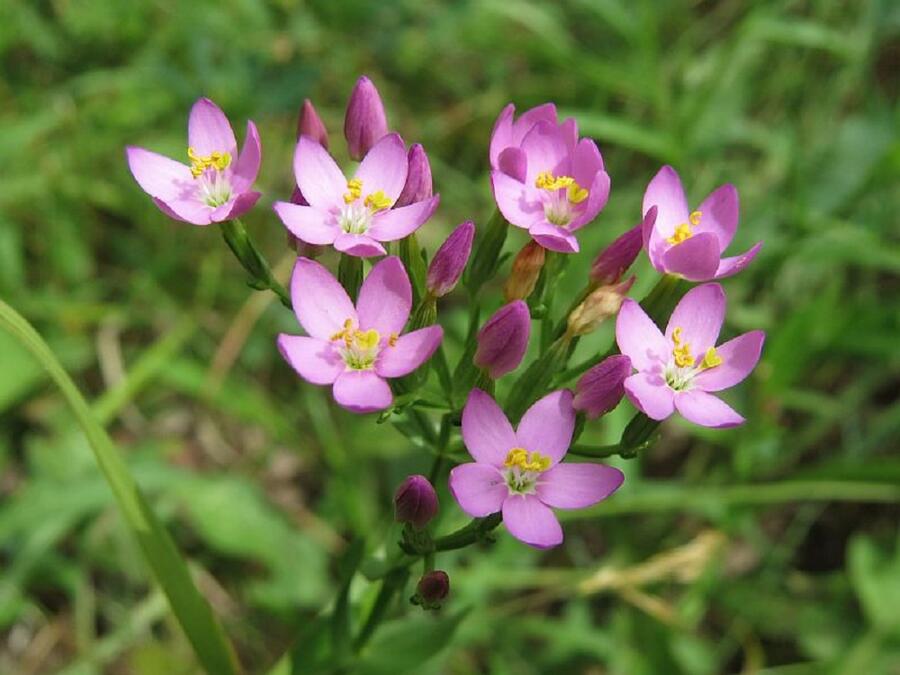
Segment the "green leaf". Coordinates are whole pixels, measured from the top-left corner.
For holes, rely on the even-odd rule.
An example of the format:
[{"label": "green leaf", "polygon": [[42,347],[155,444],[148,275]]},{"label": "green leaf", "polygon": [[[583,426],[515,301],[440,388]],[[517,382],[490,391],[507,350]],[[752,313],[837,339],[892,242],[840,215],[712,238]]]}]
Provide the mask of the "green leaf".
[{"label": "green leaf", "polygon": [[460,623],[467,612],[459,612],[453,615],[434,618],[427,616],[416,615],[386,623],[379,630],[364,651],[357,671],[364,675],[400,675],[407,673],[419,672],[420,667],[435,656],[451,642]]},{"label": "green leaf", "polygon": [[872,539],[861,536],[854,539],[850,544],[848,569],[851,581],[868,620],[875,627],[889,633],[900,636],[900,543],[891,554],[881,552]]},{"label": "green leaf", "polygon": [[224,633],[214,616],[209,605],[194,585],[185,562],[170,536],[148,504],[107,433],[96,420],[89,405],[51,350],[30,324],[6,303],[0,301],[0,326],[13,335],[41,364],[59,388],[88,439],[98,464],[115,496],[118,506],[155,576],[167,597],[172,610],[205,670],[212,675],[233,675],[240,671],[237,661]]}]

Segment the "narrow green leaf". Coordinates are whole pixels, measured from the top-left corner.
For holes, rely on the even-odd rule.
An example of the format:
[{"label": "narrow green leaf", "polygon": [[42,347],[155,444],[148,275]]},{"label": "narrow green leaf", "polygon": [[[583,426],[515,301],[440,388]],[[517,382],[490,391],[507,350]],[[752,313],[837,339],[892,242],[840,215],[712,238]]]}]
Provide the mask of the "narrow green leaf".
[{"label": "narrow green leaf", "polygon": [[170,536],[149,506],[108,435],[97,421],[89,405],[50,349],[30,324],[6,303],[0,300],[0,326],[16,337],[41,364],[59,388],[84,432],[130,530],[137,540],[144,555],[204,669],[212,675],[232,675],[239,672],[237,661],[224,632],[216,620],[209,605],[194,585],[186,565]]}]

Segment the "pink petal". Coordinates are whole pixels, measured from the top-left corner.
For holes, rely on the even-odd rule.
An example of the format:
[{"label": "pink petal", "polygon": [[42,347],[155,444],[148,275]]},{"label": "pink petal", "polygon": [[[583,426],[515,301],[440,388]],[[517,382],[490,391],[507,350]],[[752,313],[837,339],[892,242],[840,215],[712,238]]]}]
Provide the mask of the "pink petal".
[{"label": "pink petal", "polygon": [[516,435],[507,417],[491,396],[479,389],[475,388],[470,392],[462,414],[462,435],[464,443],[470,454],[477,462],[498,467],[502,466],[510,450],[517,446]]},{"label": "pink petal", "polygon": [[230,153],[233,157],[237,152],[237,143],[231,126],[222,110],[208,98],[201,98],[195,103],[190,112],[188,129],[189,145],[199,156],[206,156],[216,151]]},{"label": "pink petal", "polygon": [[396,201],[402,191],[406,181],[408,170],[408,161],[405,146],[400,136],[394,132],[381,138],[368,152],[360,164],[354,178],[362,180],[362,195],[365,196],[380,190],[389,198],[392,203]]},{"label": "pink petal", "polygon": [[689,210],[685,194],[678,174],[672,167],[667,165],[661,168],[648,185],[645,191],[642,210],[645,215],[652,206],[657,206],[656,229],[662,239],[671,237],[679,224],[688,222]]},{"label": "pink petal", "polygon": [[739,212],[739,199],[737,190],[733,184],[727,184],[721,186],[712,192],[700,205],[697,209],[701,214],[699,225],[694,229],[695,235],[704,232],[711,232],[715,234],[719,242],[719,252],[724,251],[732,240],[738,226]]},{"label": "pink petal", "polygon": [[406,206],[379,212],[374,215],[372,223],[367,232],[373,239],[383,242],[388,242],[404,238],[416,230],[430,218],[439,204],[439,194],[429,198]]},{"label": "pink petal", "polygon": [[569,224],[568,229],[572,231],[576,231],[593,220],[607,203],[610,191],[610,176],[604,171],[600,171],[595,176],[593,181],[590,185],[590,190],[588,199],[585,206],[572,222]]},{"label": "pink petal", "polygon": [[543,205],[535,192],[527,189],[523,183],[499,171],[492,171],[491,179],[494,196],[498,208],[506,220],[512,225],[527,229],[539,222],[544,222],[545,218]]},{"label": "pink petal", "polygon": [[605,169],[601,154],[595,142],[590,139],[584,138],[580,140],[575,148],[572,159],[572,176],[581,187],[588,187],[592,185],[597,174]]},{"label": "pink petal", "polygon": [[399,258],[391,255],[374,266],[362,284],[357,303],[357,311],[361,330],[376,329],[382,337],[401,333],[408,319],[412,302],[412,293],[409,278]]},{"label": "pink petal", "polygon": [[560,524],[550,508],[541,502],[539,498],[533,495],[510,495],[504,500],[502,509],[504,525],[511,534],[521,541],[536,548],[544,549],[559,545],[563,540],[563,533]]},{"label": "pink petal", "polygon": [[570,154],[574,151],[578,142],[578,128],[577,121],[573,118],[568,118],[559,125],[559,128],[567,148]]},{"label": "pink petal", "polygon": [[261,193],[256,191],[245,191],[234,197],[227,203],[214,209],[210,215],[211,222],[220,222],[239,217],[251,209],[261,197]]},{"label": "pink petal", "polygon": [[499,169],[499,157],[503,150],[515,144],[512,141],[513,118],[515,110],[515,106],[511,102],[502,110],[495,123],[491,134],[490,143],[489,156],[492,169]]},{"label": "pink petal", "polygon": [[520,182],[524,182],[527,174],[527,157],[520,147],[508,147],[500,153],[497,164],[497,170]]},{"label": "pink petal", "polygon": [[749,250],[743,254],[738,256],[722,258],[720,262],[714,278],[718,279],[731,276],[743,270],[756,256],[762,246],[762,242],[759,242]]},{"label": "pink petal", "polygon": [[338,166],[325,148],[308,136],[301,136],[297,144],[294,156],[294,171],[298,187],[309,204],[325,211],[344,205],[343,195],[347,192],[347,181]]},{"label": "pink petal", "polygon": [[351,234],[339,231],[334,241],[334,247],[339,251],[357,257],[371,257],[383,255],[387,252],[380,243],[368,235],[362,234]]},{"label": "pink petal", "polygon": [[563,459],[570,445],[575,425],[575,413],[572,402],[573,394],[568,390],[561,390],[550,393],[533,404],[524,414],[516,430],[517,445],[531,452],[537,451],[542,455],[550,457],[554,465]]},{"label": "pink petal", "polygon": [[707,281],[713,278],[718,267],[720,254],[718,239],[714,233],[708,232],[695,235],[683,242],[668,248],[662,256],[663,266],[667,272],[680,275],[691,281]]},{"label": "pink petal", "polygon": [[372,370],[346,370],[337,377],[333,387],[333,394],[335,401],[343,407],[353,412],[360,413],[366,413],[384,409],[390,406],[393,400],[391,390],[387,383]]},{"label": "pink petal", "polygon": [[299,239],[309,244],[318,245],[332,245],[340,231],[334,220],[333,216],[314,207],[301,205],[285,202],[277,202],[272,206],[275,212],[289,231]]},{"label": "pink petal", "polygon": [[585,412],[588,419],[594,419],[609,412],[617,406],[624,395],[624,380],[632,374],[632,365],[629,357],[621,354],[608,357],[587,371],[577,382],[573,402],[573,406],[576,410]]},{"label": "pink petal", "polygon": [[745,419],[719,398],[700,390],[694,390],[678,392],[674,398],[675,407],[684,418],[691,422],[702,426],[714,428],[725,428],[740,425]]},{"label": "pink petal", "polygon": [[197,191],[195,183],[189,167],[169,158],[139,147],[130,146],[125,149],[130,171],[137,182],[144,191],[151,196],[166,201],[193,199]]},{"label": "pink petal", "polygon": [[726,296],[720,284],[710,283],[692,288],[679,302],[673,311],[665,332],[666,339],[670,341],[676,327],[680,327],[682,331],[680,337],[681,341],[690,345],[690,353],[696,358],[702,358],[709,347],[714,347],[724,320],[726,305]]},{"label": "pink petal", "polygon": [[635,407],[652,419],[659,421],[663,420],[670,416],[674,410],[674,392],[665,382],[661,375],[651,372],[639,372],[626,379],[624,383],[626,394]]},{"label": "pink petal", "polygon": [[626,298],[619,311],[616,322],[616,341],[620,351],[631,359],[633,366],[638,370],[650,370],[666,362],[671,349],[670,345],[654,322],[649,317],[635,300]]},{"label": "pink petal", "polygon": [[523,140],[521,146],[528,159],[526,185],[533,185],[539,172],[550,171],[556,176],[569,174],[571,169],[570,155],[564,135],[554,123],[542,121],[536,124],[527,134]]},{"label": "pink petal", "polygon": [[443,335],[443,329],[438,325],[422,328],[399,337],[394,346],[388,346],[381,351],[375,366],[376,373],[381,377],[392,378],[404,376],[412,372],[430,358],[441,342]]},{"label": "pink petal", "polygon": [[536,493],[539,499],[547,505],[556,508],[570,509],[585,508],[605,499],[618,489],[624,481],[624,474],[616,468],[600,464],[586,463],[561,463],[541,475],[536,487]]},{"label": "pink petal", "polygon": [[211,224],[211,217],[214,211],[213,208],[196,199],[181,199],[165,200],[154,198],[154,202],[163,212],[172,217],[197,225],[205,226]]},{"label": "pink petal", "polygon": [[280,334],[277,341],[277,345],[282,355],[298,374],[310,383],[320,385],[332,384],[345,369],[344,361],[332,342],[309,337]]},{"label": "pink petal", "polygon": [[474,463],[466,463],[457,466],[451,470],[449,477],[449,489],[463,511],[471,517],[483,517],[500,511],[509,492],[501,473],[496,467],[484,464]]},{"label": "pink petal", "polygon": [[513,130],[512,145],[519,145],[531,129],[539,122],[545,122],[556,126],[558,118],[555,103],[548,102],[532,108],[526,111],[515,121]]},{"label": "pink petal", "polygon": [[235,192],[243,192],[252,186],[257,177],[261,161],[261,144],[257,128],[253,121],[248,121],[245,142],[242,150],[237,160],[232,166],[232,173],[231,182]]},{"label": "pink petal", "polygon": [[529,233],[536,242],[546,249],[562,253],[577,253],[580,249],[576,236],[565,229],[546,222],[537,222],[529,228]]},{"label": "pink petal", "polygon": [[732,387],[745,379],[755,367],[759,359],[765,338],[765,334],[761,331],[751,331],[730,340],[717,348],[717,354],[722,360],[721,364],[698,374],[693,380],[694,386],[702,391],[719,391]]},{"label": "pink petal", "polygon": [[343,330],[346,319],[350,319],[353,325],[357,326],[357,313],[345,290],[326,268],[312,260],[300,256],[295,264],[290,287],[294,311],[301,325],[310,336],[324,340],[329,340],[337,333]]}]

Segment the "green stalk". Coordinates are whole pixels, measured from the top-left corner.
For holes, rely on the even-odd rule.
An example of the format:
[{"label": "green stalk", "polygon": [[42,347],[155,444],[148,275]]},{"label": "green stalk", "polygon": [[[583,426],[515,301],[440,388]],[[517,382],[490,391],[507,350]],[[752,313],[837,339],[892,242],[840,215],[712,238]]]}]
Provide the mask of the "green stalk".
[{"label": "green stalk", "polygon": [[338,279],[340,283],[347,292],[353,302],[355,303],[363,280],[363,259],[359,257],[349,255],[345,253],[341,255],[338,270]]},{"label": "green stalk", "polygon": [[258,290],[269,289],[276,293],[284,306],[288,308],[292,307],[290,296],[286,290],[274,277],[268,263],[256,246],[243,224],[238,218],[220,223],[222,234],[227,244],[235,256],[251,277],[250,286]]}]

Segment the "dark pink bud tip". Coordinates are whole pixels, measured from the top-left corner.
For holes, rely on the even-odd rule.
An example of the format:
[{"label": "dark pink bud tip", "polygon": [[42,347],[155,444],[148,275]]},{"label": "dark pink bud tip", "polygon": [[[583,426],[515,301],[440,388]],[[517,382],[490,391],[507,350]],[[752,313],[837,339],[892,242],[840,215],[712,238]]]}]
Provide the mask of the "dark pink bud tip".
[{"label": "dark pink bud tip", "polygon": [[355,160],[360,161],[375,143],[388,133],[388,127],[384,107],[380,96],[375,86],[369,78],[364,76],[359,78],[351,94],[347,107],[344,126],[344,131],[350,157]]},{"label": "dark pink bud tip", "polygon": [[408,172],[406,182],[403,189],[394,206],[400,207],[426,200],[432,196],[433,192],[432,174],[429,161],[423,147],[419,144],[413,144],[410,148],[408,154]]},{"label": "dark pink bud tip", "polygon": [[530,333],[530,315],[527,304],[521,300],[516,300],[500,308],[484,325],[477,334],[477,348],[473,359],[476,366],[487,370],[492,379],[496,379],[515,369],[520,363],[526,351]]},{"label": "dark pink bud tip", "polygon": [[402,523],[409,523],[419,529],[424,528],[436,515],[439,507],[437,495],[431,483],[422,475],[412,475],[407,478],[396,491],[394,499],[396,521]]},{"label": "dark pink bud tip", "polygon": [[417,585],[417,594],[416,598],[421,605],[426,608],[437,608],[446,599],[449,594],[450,588],[450,582],[448,574],[441,570],[434,570],[422,576]]},{"label": "dark pink bud tip", "polygon": [[436,253],[428,269],[427,278],[427,287],[429,292],[436,297],[442,297],[451,291],[457,284],[464,270],[470,255],[476,227],[472,221],[466,221],[457,227],[448,237]]},{"label": "dark pink bud tip", "polygon": [[328,147],[328,134],[325,126],[312,103],[309,99],[305,99],[298,116],[297,135],[298,140],[302,136],[306,136],[311,138],[327,149]]},{"label": "dark pink bud tip", "polygon": [[590,272],[590,278],[592,282],[602,285],[611,285],[617,283],[631,266],[642,249],[642,226],[638,225],[626,232],[615,240],[605,249],[600,253],[593,263]]}]

